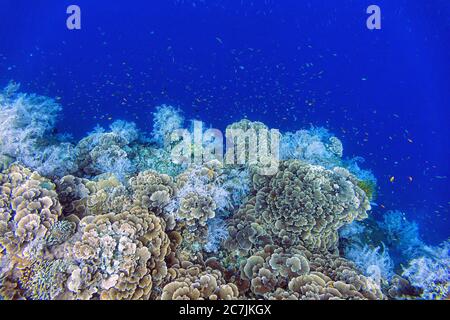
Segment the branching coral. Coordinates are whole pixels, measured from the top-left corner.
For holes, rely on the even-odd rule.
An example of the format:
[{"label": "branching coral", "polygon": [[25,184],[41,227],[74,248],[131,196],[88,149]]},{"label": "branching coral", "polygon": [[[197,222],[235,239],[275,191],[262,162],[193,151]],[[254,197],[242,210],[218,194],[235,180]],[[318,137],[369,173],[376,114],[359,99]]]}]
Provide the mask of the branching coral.
[{"label": "branching coral", "polygon": [[372,248],[367,245],[362,246],[354,245],[346,248],[345,254],[346,258],[354,262],[356,265],[365,275],[373,280],[380,286],[382,281],[390,280],[393,275],[394,264],[388,253],[388,250],[384,245],[382,249],[379,247]]},{"label": "branching coral", "polygon": [[428,256],[423,256],[410,261],[408,267],[404,269],[402,276],[408,279],[411,283],[413,285],[423,290],[421,297],[424,299],[446,299],[450,293],[450,241],[448,241],[443,243],[440,247],[428,248]]},{"label": "branching coral", "polygon": [[11,82],[0,95],[0,155],[4,162],[13,159],[37,171],[41,174],[51,176],[61,176],[76,170],[75,161],[75,152],[74,147],[68,142],[60,143],[57,138],[52,132],[55,126],[58,115],[61,110],[61,106],[52,99],[42,96],[24,94],[18,92],[19,88],[18,84]]},{"label": "branching coral", "polygon": [[135,168],[129,156],[129,145],[139,138],[139,133],[134,123],[130,123],[122,121],[117,121],[110,125],[110,132],[105,132],[103,128],[98,127],[90,134],[79,142],[76,147],[77,151],[77,162],[81,176],[91,177],[106,173],[116,175],[120,180],[124,180],[127,176],[134,172]]},{"label": "branching coral", "polygon": [[23,272],[21,279],[22,286],[24,287],[26,297],[35,300],[53,300],[62,298],[66,290],[65,285],[69,276],[68,273],[70,263],[64,260],[58,259],[56,260],[38,260],[27,267]]},{"label": "branching coral", "polygon": [[328,168],[330,168],[340,164],[343,153],[343,148],[342,143],[338,138],[333,136],[324,128],[313,128],[310,130],[301,130],[291,134],[290,132],[283,134],[281,141],[281,159],[295,159],[305,161],[312,164],[318,164]]},{"label": "branching coral", "polygon": [[156,110],[153,114],[153,132],[152,130],[153,139],[159,146],[167,148],[170,144],[170,136],[175,130],[183,128],[184,118],[181,113],[181,110],[168,105],[162,105],[157,107],[156,106]]}]

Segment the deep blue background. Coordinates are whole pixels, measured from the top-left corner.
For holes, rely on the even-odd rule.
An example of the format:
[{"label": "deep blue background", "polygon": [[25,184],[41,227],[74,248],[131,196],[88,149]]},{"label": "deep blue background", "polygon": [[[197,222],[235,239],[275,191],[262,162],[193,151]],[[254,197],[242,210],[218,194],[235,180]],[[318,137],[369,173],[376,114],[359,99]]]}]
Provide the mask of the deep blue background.
[{"label": "deep blue background", "polygon": [[[212,0],[208,1],[178,0],[141,1],[61,0],[0,0],[0,87],[12,79],[21,83],[24,91],[58,97],[64,108],[64,116],[58,128],[80,137],[99,123],[104,125],[118,118],[136,121],[143,130],[151,130],[151,112],[156,104],[171,103],[182,108],[188,118],[200,118],[218,129],[245,116],[284,131],[308,128],[311,124],[328,128],[344,141],[345,156],[363,156],[366,160],[365,167],[371,168],[379,179],[380,190],[375,215],[380,216],[385,210],[398,209],[407,212],[408,217],[421,223],[423,237],[435,243],[449,237],[450,177],[449,159],[450,79],[450,0],[375,0],[369,1],[291,0],[267,1]],[[366,8],[374,3],[381,7],[383,18],[382,31],[369,31],[366,27]],[[66,7],[71,4],[80,5],[82,12],[82,31],[66,30]]]}]

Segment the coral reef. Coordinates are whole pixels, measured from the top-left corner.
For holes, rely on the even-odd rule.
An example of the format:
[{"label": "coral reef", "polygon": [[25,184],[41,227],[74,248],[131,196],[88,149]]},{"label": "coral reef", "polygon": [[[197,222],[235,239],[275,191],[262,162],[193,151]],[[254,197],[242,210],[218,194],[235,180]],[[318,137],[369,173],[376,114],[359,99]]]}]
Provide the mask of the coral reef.
[{"label": "coral reef", "polygon": [[[95,300],[148,299],[232,300],[237,299],[314,300],[355,299],[441,299],[449,295],[449,242],[437,247],[426,246],[420,237],[417,225],[406,220],[404,213],[396,211],[386,213],[381,222],[367,217],[376,191],[376,180],[372,173],[359,167],[360,158],[343,159],[343,143],[322,127],[283,134],[281,140],[282,159],[275,174],[262,174],[259,164],[236,161],[231,166],[211,159],[200,164],[178,165],[170,158],[170,133],[183,127],[184,119],[179,109],[165,105],[155,108],[152,136],[147,138],[132,122],[116,121],[106,130],[99,127],[75,144],[52,132],[61,107],[49,98],[18,93],[18,85],[11,83],[0,95],[0,276],[0,298],[5,299],[91,299]],[[258,133],[269,129],[265,124],[244,119],[228,126],[229,130]],[[255,150],[247,149],[246,143],[233,145],[232,155],[249,157]],[[398,269],[399,261],[406,262],[402,271]],[[271,135],[269,144],[278,139]]]},{"label": "coral reef", "polygon": [[160,174],[154,171],[149,170],[140,173],[136,176],[131,178],[129,182],[130,186],[133,191],[133,201],[135,205],[145,208],[156,210],[157,213],[163,212],[164,208],[168,205],[172,197],[174,196],[176,188],[172,178],[169,176],[164,174]]},{"label": "coral reef", "polygon": [[360,274],[351,262],[332,254],[314,254],[300,246],[295,246],[284,248],[272,245],[268,245],[240,263],[240,274],[246,285],[242,286],[248,295],[258,298],[281,300],[289,299],[316,300],[343,299],[384,299],[385,297],[378,286],[370,279]]},{"label": "coral reef", "polygon": [[194,165],[189,168],[183,173],[176,177],[177,194],[170,204],[170,208],[178,219],[185,221],[187,225],[193,225],[198,224],[204,226],[208,220],[214,218],[217,211],[224,210],[228,205],[228,192],[220,186],[220,177],[222,173],[222,165],[218,160],[213,160],[201,166]]}]

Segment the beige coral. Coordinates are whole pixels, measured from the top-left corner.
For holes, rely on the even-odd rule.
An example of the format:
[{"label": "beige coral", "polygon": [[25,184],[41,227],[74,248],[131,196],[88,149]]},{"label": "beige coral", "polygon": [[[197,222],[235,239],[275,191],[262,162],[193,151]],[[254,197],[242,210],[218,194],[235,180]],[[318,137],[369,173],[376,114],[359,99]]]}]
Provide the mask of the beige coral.
[{"label": "beige coral", "polygon": [[86,183],[86,186],[89,190],[89,194],[85,199],[86,210],[85,215],[91,215],[106,214],[112,212],[121,212],[133,208],[131,196],[124,186],[115,175],[111,174],[100,175],[95,181],[90,181]]},{"label": "beige coral", "polygon": [[355,220],[361,220],[367,217],[367,212],[370,208],[369,200],[363,190],[358,187],[356,178],[346,170],[338,167],[332,170],[294,160],[281,163],[279,173],[272,177],[253,175],[253,181],[256,188],[255,203],[255,214],[261,216],[261,220],[270,233],[284,243],[300,243],[312,250],[334,250],[338,239],[337,229]]},{"label": "beige coral", "polygon": [[162,291],[161,300],[232,300],[238,298],[239,293],[237,287],[232,283],[227,283],[224,279],[222,273],[218,270],[214,270],[209,267],[204,268],[185,261],[182,266],[173,266],[171,270],[175,275],[173,280],[164,286]]},{"label": "beige coral", "polygon": [[212,197],[207,195],[202,195],[195,192],[190,192],[181,199],[178,214],[179,217],[185,219],[188,225],[195,225],[197,222],[201,225],[205,225],[207,221],[215,216],[216,205]]},{"label": "beige coral", "polygon": [[171,198],[175,193],[175,186],[172,178],[165,174],[160,174],[155,171],[150,170],[139,173],[136,177],[132,177],[129,181],[133,194],[134,205],[154,210],[158,213],[162,211],[164,207],[168,205]]},{"label": "beige coral", "polygon": [[278,288],[285,288],[289,279],[301,275],[308,274],[310,270],[309,263],[301,248],[291,247],[285,249],[277,246],[267,245],[264,249],[257,252],[248,258],[241,266],[241,276],[245,279],[249,280],[251,285],[250,290],[257,296],[267,296],[266,294],[273,292]]},{"label": "beige coral", "polygon": [[336,254],[323,254],[313,253],[309,258],[311,270],[321,273],[326,275],[336,282],[341,282],[350,285],[352,290],[356,290],[362,298],[372,300],[384,299],[385,298],[379,286],[371,279],[361,274],[357,269],[353,263],[343,258]]},{"label": "beige coral", "polygon": [[219,183],[222,172],[222,164],[216,160],[212,160],[200,166],[194,165],[190,167],[176,178],[177,196],[171,203],[172,210],[175,211],[175,215],[185,221],[188,226],[205,226],[208,220],[215,217],[216,210],[225,206],[224,201],[228,196],[226,191],[220,187]]},{"label": "beige coral", "polygon": [[39,174],[19,165],[13,165],[8,169],[0,174],[0,244],[7,249],[8,254],[22,254],[25,246],[29,245],[35,240],[43,238],[47,232],[58,219],[61,214],[62,208],[58,200],[58,196],[55,190],[55,185],[50,181],[40,176]]},{"label": "beige coral", "polygon": [[167,271],[164,260],[169,251],[169,239],[165,231],[164,221],[142,208],[134,208],[119,214],[110,214],[95,216],[88,216],[82,219],[80,223],[81,239],[73,244],[72,254],[75,261],[79,261],[78,265],[74,268],[68,281],[68,287],[75,298],[80,299],[86,298],[115,299],[146,299],[150,296],[153,285],[159,283],[164,277]]},{"label": "beige coral", "polygon": [[251,293],[260,298],[280,300],[290,299],[313,300],[346,299],[363,299],[376,300],[385,298],[379,287],[375,286],[372,280],[360,274],[352,263],[336,255],[320,253],[313,253],[300,246],[285,248],[269,245],[249,257],[241,264],[240,273],[242,278],[250,281],[250,287]]},{"label": "beige coral", "polygon": [[73,214],[81,218],[88,215],[95,215],[106,214],[112,212],[121,212],[132,208],[132,202],[131,197],[125,186],[119,181],[115,175],[111,174],[104,174],[99,176],[94,180],[83,179],[69,175],[62,178],[57,182],[57,190],[63,206],[63,210],[65,217]]}]

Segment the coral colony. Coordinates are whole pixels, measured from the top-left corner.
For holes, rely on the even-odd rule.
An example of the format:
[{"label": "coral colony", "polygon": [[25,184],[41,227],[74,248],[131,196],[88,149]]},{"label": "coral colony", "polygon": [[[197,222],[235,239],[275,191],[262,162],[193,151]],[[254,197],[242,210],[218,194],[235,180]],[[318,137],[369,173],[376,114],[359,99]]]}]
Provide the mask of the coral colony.
[{"label": "coral colony", "polygon": [[[225,139],[216,131],[204,131],[200,122],[187,129],[181,110],[167,105],[157,107],[153,115],[153,130],[147,137],[132,122],[116,121],[108,128],[98,127],[77,143],[55,133],[54,127],[62,107],[50,98],[20,93],[18,84],[10,83],[0,95],[0,294],[3,299],[314,299],[440,299],[449,296],[449,241],[437,247],[427,246],[420,238],[417,226],[398,211],[387,212],[381,222],[372,220],[370,210],[376,195],[376,179],[370,171],[360,167],[361,159],[345,159],[341,141],[326,129],[313,127],[292,132],[278,132],[261,123],[244,119],[229,125]],[[263,170],[276,164],[276,170]]]}]

